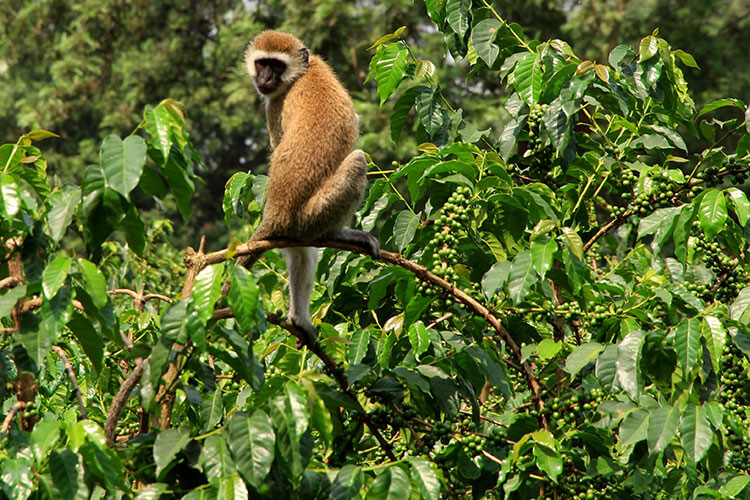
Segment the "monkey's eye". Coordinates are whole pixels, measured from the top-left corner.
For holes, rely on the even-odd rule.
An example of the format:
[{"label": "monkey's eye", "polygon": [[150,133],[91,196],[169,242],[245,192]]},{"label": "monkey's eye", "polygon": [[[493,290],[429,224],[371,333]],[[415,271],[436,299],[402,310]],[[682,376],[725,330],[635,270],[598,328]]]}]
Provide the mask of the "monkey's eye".
[{"label": "monkey's eye", "polygon": [[258,68],[269,69],[275,73],[279,74],[284,72],[286,68],[286,64],[280,60],[271,58],[261,59],[256,60],[256,65]]}]

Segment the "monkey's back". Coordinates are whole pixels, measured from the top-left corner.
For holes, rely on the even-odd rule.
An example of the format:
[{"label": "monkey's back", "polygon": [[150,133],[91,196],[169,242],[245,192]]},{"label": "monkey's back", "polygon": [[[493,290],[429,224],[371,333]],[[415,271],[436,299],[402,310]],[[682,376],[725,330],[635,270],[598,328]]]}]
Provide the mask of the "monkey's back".
[{"label": "monkey's back", "polygon": [[[291,238],[307,239],[315,236],[310,235],[301,208],[336,170],[352,149],[358,137],[358,126],[354,106],[348,93],[329,66],[317,56],[310,56],[308,71],[294,82],[286,94],[268,102],[270,116],[279,112],[281,120],[273,123],[269,120],[269,130],[273,139],[277,143],[271,158],[265,212],[277,215],[272,232]],[[277,214],[288,214],[287,218],[280,218]]]}]

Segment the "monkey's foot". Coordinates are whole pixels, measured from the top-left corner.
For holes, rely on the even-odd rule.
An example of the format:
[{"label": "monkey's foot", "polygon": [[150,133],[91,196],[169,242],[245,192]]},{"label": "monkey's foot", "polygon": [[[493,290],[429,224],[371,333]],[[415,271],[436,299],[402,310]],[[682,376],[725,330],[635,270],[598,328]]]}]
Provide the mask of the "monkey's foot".
[{"label": "monkey's foot", "polygon": [[300,322],[299,323],[290,318],[286,322],[293,327],[301,336],[297,336],[297,348],[300,348],[305,345],[310,346],[316,342],[317,338],[317,330],[310,324],[304,324]]}]

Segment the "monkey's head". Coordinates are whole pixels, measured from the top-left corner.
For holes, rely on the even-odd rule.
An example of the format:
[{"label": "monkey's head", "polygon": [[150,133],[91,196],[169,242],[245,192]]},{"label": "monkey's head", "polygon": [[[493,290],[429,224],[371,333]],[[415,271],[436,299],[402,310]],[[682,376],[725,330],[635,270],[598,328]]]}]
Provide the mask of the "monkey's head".
[{"label": "monkey's head", "polygon": [[263,95],[270,98],[282,93],[298,78],[307,71],[309,63],[309,51],[300,40],[290,34],[276,31],[264,31],[256,36],[251,42],[245,54],[245,62],[247,70],[259,92]]}]

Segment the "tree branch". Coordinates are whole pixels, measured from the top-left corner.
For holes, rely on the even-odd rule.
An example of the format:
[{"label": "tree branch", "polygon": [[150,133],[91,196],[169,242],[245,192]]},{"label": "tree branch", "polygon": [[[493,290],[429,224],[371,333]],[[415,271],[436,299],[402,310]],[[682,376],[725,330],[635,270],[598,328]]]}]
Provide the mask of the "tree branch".
[{"label": "tree branch", "polygon": [[87,419],[87,412],[76,376],[72,366],[64,350],[59,346],[53,344],[52,348],[58,355],[64,363],[66,373],[70,379],[76,396],[78,401],[81,419]]},{"label": "tree branch", "polygon": [[[534,373],[535,366],[525,361],[520,348],[516,343],[509,332],[501,323],[497,315],[475,299],[449,282],[429,271],[426,267],[408,260],[399,254],[382,250],[379,259],[404,268],[410,271],[420,279],[427,282],[433,287],[438,288],[451,295],[485,320],[495,331],[498,336],[506,343],[520,367],[523,376],[529,385],[537,409],[540,413],[540,419],[546,429],[549,425],[546,418],[542,412],[544,404],[541,395],[540,385]],[[346,250],[359,254],[370,255],[367,247],[336,240],[325,239],[306,242],[283,240],[265,240],[253,241],[237,246],[233,253],[226,249],[203,255],[202,262],[205,266],[222,262],[237,256],[258,256],[266,251],[276,248],[309,246],[334,248]]]}]

